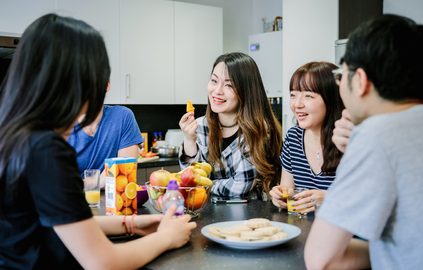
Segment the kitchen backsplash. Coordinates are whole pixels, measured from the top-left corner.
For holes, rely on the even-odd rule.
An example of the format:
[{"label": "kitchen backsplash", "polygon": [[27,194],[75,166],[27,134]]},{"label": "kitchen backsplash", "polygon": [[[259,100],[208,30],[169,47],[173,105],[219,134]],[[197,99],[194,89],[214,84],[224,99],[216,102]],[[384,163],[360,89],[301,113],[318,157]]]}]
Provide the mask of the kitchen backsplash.
[{"label": "kitchen backsplash", "polygon": [[[141,131],[144,132],[148,132],[149,146],[151,146],[151,141],[153,137],[153,132],[162,132],[163,137],[168,129],[179,129],[179,121],[181,117],[186,111],[186,104],[180,105],[128,105],[124,105],[132,110],[134,114]],[[272,103],[272,107],[280,123],[281,122],[282,116],[282,106],[274,101],[270,103]],[[199,117],[205,115],[207,105],[202,105],[194,104],[195,108],[195,113],[196,117]]]}]

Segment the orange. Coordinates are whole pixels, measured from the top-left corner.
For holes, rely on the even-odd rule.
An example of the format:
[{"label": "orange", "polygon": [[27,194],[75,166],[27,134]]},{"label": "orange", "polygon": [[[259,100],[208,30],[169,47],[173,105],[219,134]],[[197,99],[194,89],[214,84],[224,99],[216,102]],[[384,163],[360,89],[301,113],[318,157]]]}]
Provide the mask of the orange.
[{"label": "orange", "polygon": [[136,179],[137,181],[136,176],[136,172],[135,170],[133,171],[127,175],[128,181],[129,182],[135,182],[135,183],[137,182]]},{"label": "orange", "polygon": [[135,198],[132,202],[132,209],[133,207],[135,214],[137,212],[137,208],[138,208],[137,204],[137,200]]},{"label": "orange", "polygon": [[107,164],[105,164],[105,176],[115,177],[116,176],[119,174],[119,170],[117,164],[114,164],[109,168]]},{"label": "orange", "polygon": [[121,212],[122,212],[123,215],[132,215],[133,213],[132,209],[130,208],[123,208]]},{"label": "orange", "polygon": [[132,199],[127,198],[124,192],[123,194],[122,192],[121,197],[123,201],[123,206],[125,207],[129,207],[132,203]]},{"label": "orange", "polygon": [[130,163],[126,163],[120,164],[118,165],[119,171],[122,174],[127,175],[129,174],[136,169],[136,163],[132,162]]},{"label": "orange", "polygon": [[122,209],[123,205],[123,201],[122,197],[118,194],[116,194],[116,210],[119,211]]},{"label": "orange", "polygon": [[198,187],[193,190],[189,191],[188,196],[185,201],[185,205],[188,209],[193,210],[195,210],[201,208],[207,200],[207,193],[205,188],[201,187]]},{"label": "orange", "polygon": [[131,182],[127,184],[125,188],[125,193],[126,197],[130,199],[134,199],[135,198],[137,194],[137,190],[138,186],[136,183],[132,182]]},{"label": "orange", "polygon": [[128,181],[127,177],[123,175],[120,175],[116,177],[116,190],[119,192],[123,192],[125,188],[128,183]]}]

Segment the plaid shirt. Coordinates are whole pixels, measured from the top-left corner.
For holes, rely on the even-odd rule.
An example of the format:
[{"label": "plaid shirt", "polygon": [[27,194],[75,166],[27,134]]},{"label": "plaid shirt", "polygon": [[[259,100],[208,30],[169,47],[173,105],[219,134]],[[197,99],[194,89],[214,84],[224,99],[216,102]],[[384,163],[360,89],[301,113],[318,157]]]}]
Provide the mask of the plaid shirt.
[{"label": "plaid shirt", "polygon": [[[224,197],[243,197],[249,193],[253,186],[257,173],[256,169],[251,160],[248,149],[245,145],[243,136],[241,134],[240,141],[240,148],[238,145],[238,139],[234,140],[221,154],[221,160],[223,167],[218,164],[214,164],[211,176],[214,183],[211,191],[213,195]],[[198,151],[194,158],[188,158],[184,153],[183,148],[179,154],[179,161],[182,168],[189,166],[189,164],[195,161],[199,162],[203,161],[208,162],[208,136],[209,130],[206,118],[203,116],[196,120],[198,124],[197,133],[197,140],[196,140]]]}]

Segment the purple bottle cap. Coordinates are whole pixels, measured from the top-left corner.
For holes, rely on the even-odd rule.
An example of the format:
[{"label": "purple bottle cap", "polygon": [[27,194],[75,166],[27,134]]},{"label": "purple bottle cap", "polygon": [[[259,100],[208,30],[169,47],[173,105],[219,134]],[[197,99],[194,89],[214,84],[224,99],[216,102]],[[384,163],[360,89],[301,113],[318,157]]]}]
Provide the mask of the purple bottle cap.
[{"label": "purple bottle cap", "polygon": [[179,188],[178,184],[176,180],[170,180],[167,187],[168,190],[179,190]]}]

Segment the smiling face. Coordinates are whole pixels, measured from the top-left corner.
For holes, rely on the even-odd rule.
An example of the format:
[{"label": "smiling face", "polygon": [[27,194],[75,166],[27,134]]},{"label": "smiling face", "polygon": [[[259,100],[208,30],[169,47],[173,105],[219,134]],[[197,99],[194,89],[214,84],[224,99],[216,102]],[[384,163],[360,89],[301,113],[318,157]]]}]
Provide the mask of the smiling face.
[{"label": "smiling face", "polygon": [[320,94],[314,92],[308,91],[300,91],[295,89],[290,91],[290,108],[294,113],[300,127],[304,129],[320,129],[322,125],[325,118],[326,112],[326,107],[324,102]]},{"label": "smiling face", "polygon": [[214,69],[208,84],[208,96],[211,108],[213,112],[218,113],[232,114],[236,112],[238,108],[239,103],[238,98],[232,85],[227,69],[226,65],[222,62],[218,63]]}]

